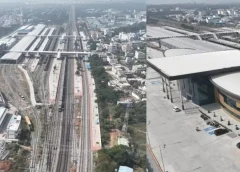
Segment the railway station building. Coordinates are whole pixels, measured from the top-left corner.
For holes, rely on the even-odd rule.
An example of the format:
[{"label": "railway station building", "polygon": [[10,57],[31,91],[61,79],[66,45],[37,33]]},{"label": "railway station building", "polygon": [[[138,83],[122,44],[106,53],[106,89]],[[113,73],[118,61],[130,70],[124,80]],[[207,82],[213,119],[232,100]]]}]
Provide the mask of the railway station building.
[{"label": "railway station building", "polygon": [[[151,67],[161,75],[163,86],[163,91],[167,92],[167,97],[172,100],[171,93],[170,82],[177,79],[178,88],[179,88],[182,100],[184,98],[191,101],[196,104],[200,106],[209,104],[214,103],[219,103],[226,113],[236,120],[240,121],[240,57],[240,50],[225,50],[227,51],[222,51],[185,55],[175,56],[164,58],[148,59],[148,63],[150,67]],[[184,109],[183,101],[182,103],[182,108]]]}]

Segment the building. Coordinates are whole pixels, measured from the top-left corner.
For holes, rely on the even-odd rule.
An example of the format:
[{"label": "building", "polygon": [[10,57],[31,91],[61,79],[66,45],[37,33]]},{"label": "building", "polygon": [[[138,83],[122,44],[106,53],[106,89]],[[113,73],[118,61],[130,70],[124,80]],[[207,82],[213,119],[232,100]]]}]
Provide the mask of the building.
[{"label": "building", "polygon": [[108,54],[107,56],[107,60],[110,65],[114,65],[118,63],[118,61],[116,57],[114,55]]},{"label": "building", "polygon": [[129,140],[127,138],[123,137],[119,137],[118,140],[118,145],[124,145],[129,147]]},{"label": "building", "polygon": [[131,64],[133,61],[132,57],[128,56],[126,56],[125,61],[127,64]]},{"label": "building", "polygon": [[132,101],[128,99],[128,100],[117,101],[117,105],[120,104],[124,106],[124,107],[128,107],[132,106]]},{"label": "building", "polygon": [[220,17],[216,16],[209,16],[211,17],[207,17],[206,20],[207,23],[211,23],[216,24],[220,22]]},{"label": "building", "polygon": [[146,71],[146,65],[135,65],[132,67],[132,71],[136,73],[143,72],[141,71]]},{"label": "building", "polygon": [[120,65],[113,65],[112,68],[112,73],[118,77],[119,77],[123,76],[125,72],[124,71],[122,68],[124,68]]},{"label": "building", "polygon": [[146,59],[146,54],[140,51],[135,51],[135,58],[139,61],[145,61]]},{"label": "building", "polygon": [[217,11],[218,15],[227,15],[227,11],[222,9],[221,9]]},{"label": "building", "polygon": [[133,169],[129,167],[125,166],[120,166],[118,172],[133,172]]},{"label": "building", "polygon": [[19,134],[20,125],[21,121],[21,116],[19,115],[13,115],[12,118],[11,118],[7,128],[7,137],[9,141],[15,140],[17,139],[17,135]]},{"label": "building", "polygon": [[7,106],[6,102],[2,93],[0,91],[0,107],[6,107]]},{"label": "building", "polygon": [[1,127],[2,123],[4,120],[7,114],[7,110],[8,111],[5,107],[0,107],[0,125]]},{"label": "building", "polygon": [[[22,38],[16,45],[11,48],[11,51],[23,51],[31,47],[33,43],[36,39],[36,37],[32,36],[26,36]],[[1,63],[18,63],[22,60],[23,56],[23,54],[19,52],[10,52],[1,57]],[[43,31],[46,26],[42,24],[37,24],[32,31],[27,34],[28,35],[38,35]]]},{"label": "building", "polygon": [[125,44],[123,45],[122,46],[122,51],[126,54],[132,52],[133,48],[131,44]]},{"label": "building", "polygon": [[228,15],[233,15],[234,13],[235,12],[231,9],[227,10],[227,12]]},{"label": "building", "polygon": [[132,95],[133,98],[137,100],[142,100],[140,99],[146,98],[146,93],[138,90],[133,90],[131,95]]},{"label": "building", "polygon": [[[200,106],[209,104],[214,103],[218,103],[227,114],[236,120],[240,121],[240,92],[239,88],[240,82],[240,58],[239,60],[240,52],[237,50],[228,50],[224,51],[204,53],[169,57],[168,58],[150,59],[148,61],[150,66],[154,69],[159,73],[160,73],[165,84],[164,87],[166,88],[170,81],[174,80],[178,80],[178,86],[181,91],[182,96],[187,99]],[[187,66],[183,64],[189,64]]]}]

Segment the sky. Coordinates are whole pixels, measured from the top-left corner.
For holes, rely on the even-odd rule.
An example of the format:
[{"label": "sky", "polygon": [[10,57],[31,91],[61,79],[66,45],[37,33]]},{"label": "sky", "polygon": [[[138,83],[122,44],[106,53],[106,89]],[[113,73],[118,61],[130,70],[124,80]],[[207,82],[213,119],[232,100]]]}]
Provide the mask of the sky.
[{"label": "sky", "polygon": [[200,3],[212,4],[227,3],[240,3],[240,0],[147,0],[147,3],[150,4],[169,4],[184,3],[195,3],[193,2]]},{"label": "sky", "polygon": [[146,0],[0,0],[0,3],[6,3],[6,2],[10,3],[29,2],[37,3],[41,2],[39,3],[44,2],[55,2],[53,3],[62,2],[77,2],[92,3],[96,2],[100,3],[109,2],[120,2],[124,1],[127,2],[125,1],[130,2],[146,2]]}]

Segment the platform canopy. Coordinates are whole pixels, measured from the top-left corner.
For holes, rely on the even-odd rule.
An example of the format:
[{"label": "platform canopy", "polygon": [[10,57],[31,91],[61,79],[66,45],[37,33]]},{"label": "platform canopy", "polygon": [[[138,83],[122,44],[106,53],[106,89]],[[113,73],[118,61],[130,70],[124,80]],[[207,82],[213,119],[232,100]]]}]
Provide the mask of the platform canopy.
[{"label": "platform canopy", "polygon": [[162,75],[170,80],[174,80],[187,78],[191,77],[211,75],[220,74],[231,72],[240,71],[240,51],[238,50],[229,50],[225,51],[221,51],[204,53],[187,55],[176,56],[163,58],[148,59],[148,63],[151,67]]}]

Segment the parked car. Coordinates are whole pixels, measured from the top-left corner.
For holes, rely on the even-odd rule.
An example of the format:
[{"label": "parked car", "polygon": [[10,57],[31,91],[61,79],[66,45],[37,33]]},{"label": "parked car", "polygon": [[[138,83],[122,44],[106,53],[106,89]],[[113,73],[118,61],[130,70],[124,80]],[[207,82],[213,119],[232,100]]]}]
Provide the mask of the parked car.
[{"label": "parked car", "polygon": [[221,128],[216,130],[215,129],[214,133],[217,137],[218,136],[228,133],[228,130],[227,129],[223,129]]},{"label": "parked car", "polygon": [[182,111],[181,110],[181,109],[175,106],[174,108],[173,106],[173,111],[178,112]]},{"label": "parked car", "polygon": [[240,142],[238,144],[237,142],[237,146],[236,144],[237,148],[239,148],[240,150]]}]

